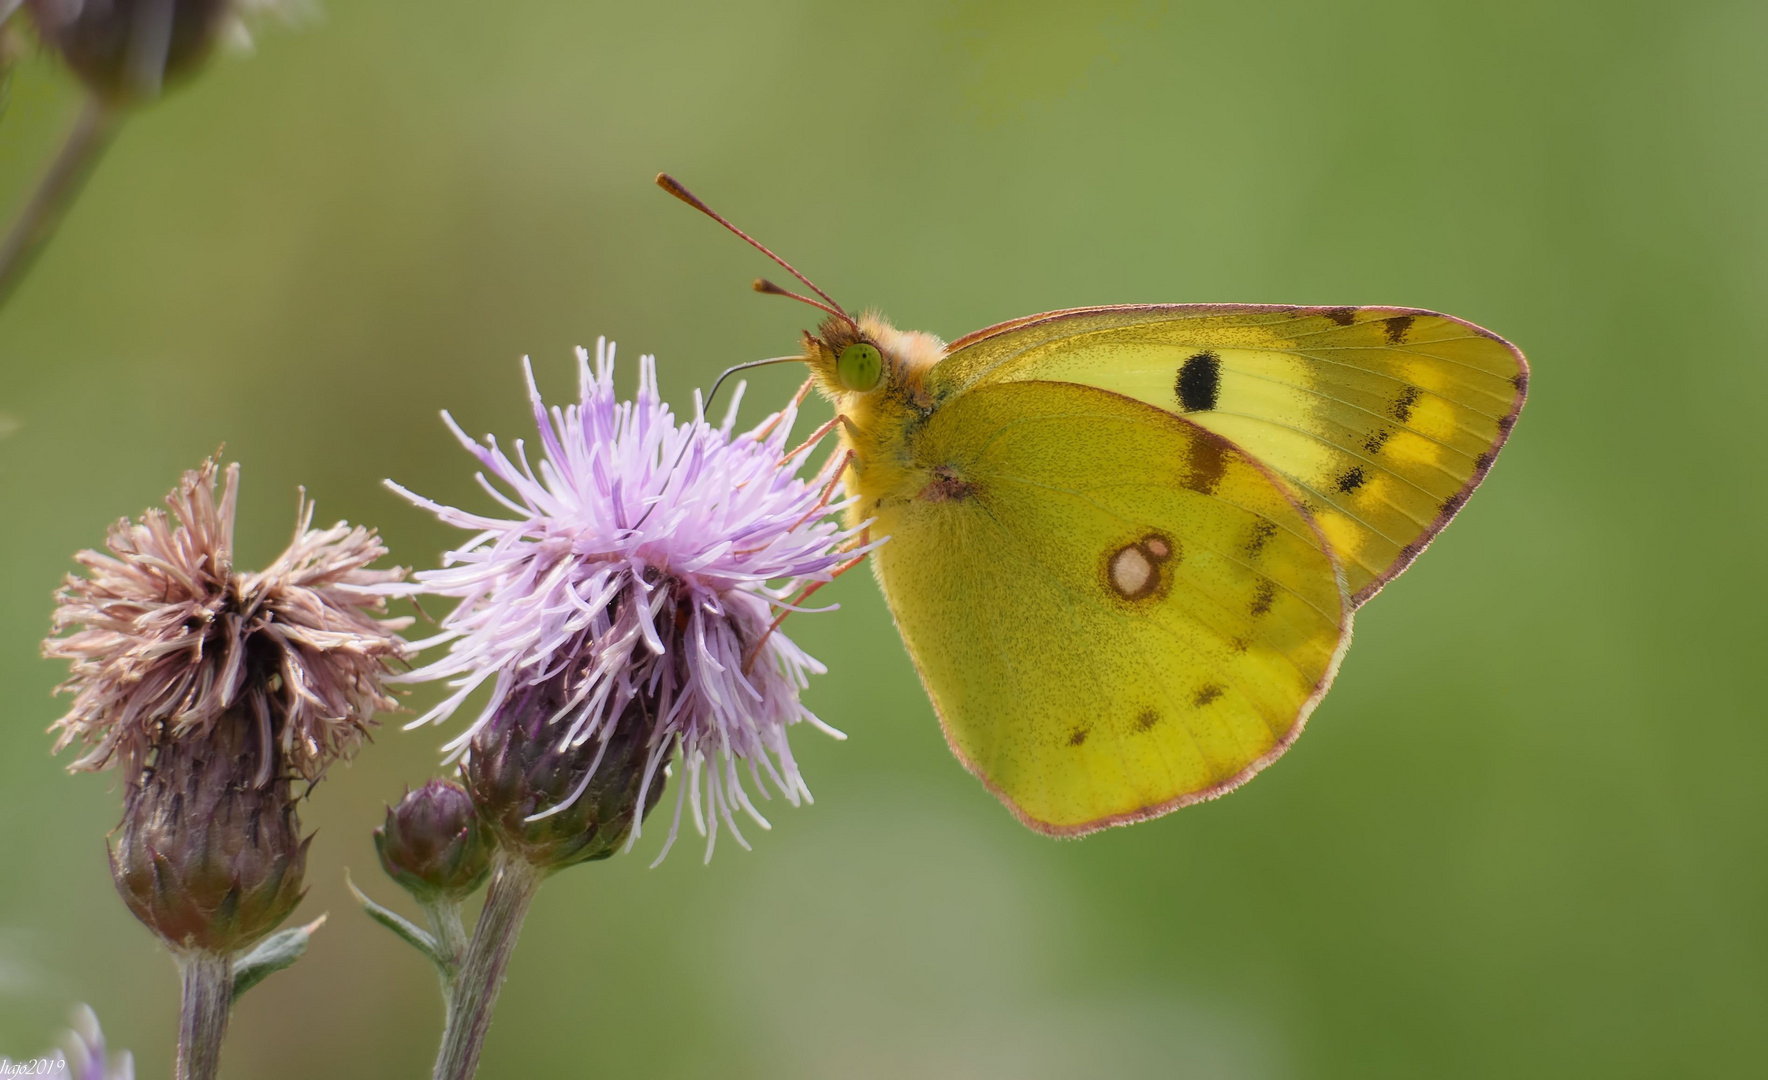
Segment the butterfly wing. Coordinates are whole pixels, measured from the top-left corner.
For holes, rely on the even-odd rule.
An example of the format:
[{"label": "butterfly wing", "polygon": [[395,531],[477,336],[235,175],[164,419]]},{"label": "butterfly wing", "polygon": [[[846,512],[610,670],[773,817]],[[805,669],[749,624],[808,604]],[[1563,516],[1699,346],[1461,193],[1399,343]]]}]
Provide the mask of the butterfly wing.
[{"label": "butterfly wing", "polygon": [[933,412],[912,441],[913,467],[933,479],[916,494],[881,501],[873,531],[892,537],[873,557],[879,579],[955,752],[1026,824],[1045,832],[1070,835],[1157,815],[1231,790],[1287,749],[1329,684],[1349,639],[1351,606],[1344,579],[1323,536],[1279,480],[1228,441],[1174,414],[1112,392],[1072,383],[1000,380],[955,396]]},{"label": "butterfly wing", "polygon": [[1073,309],[1015,320],[959,339],[929,377],[934,400],[945,400],[975,387],[1022,380],[1070,381],[1114,391],[1184,417],[1228,439],[1284,478],[1334,546],[1355,604],[1360,604],[1405,568],[1445,526],[1482,480],[1515,423],[1526,393],[1527,365],[1518,349],[1480,327],[1438,313],[1402,308],[1305,308],[1249,305],[1151,305]]}]

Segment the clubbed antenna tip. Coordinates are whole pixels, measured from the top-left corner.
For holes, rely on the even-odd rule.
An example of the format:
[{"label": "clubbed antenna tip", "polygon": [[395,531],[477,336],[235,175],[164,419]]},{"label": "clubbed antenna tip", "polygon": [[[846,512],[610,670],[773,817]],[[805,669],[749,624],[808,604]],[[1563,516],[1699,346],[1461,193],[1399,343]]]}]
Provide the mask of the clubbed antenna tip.
[{"label": "clubbed antenna tip", "polygon": [[826,305],[761,281],[756,282],[756,290],[789,296],[805,301],[851,323],[852,319],[838,303],[790,264],[711,208],[667,173],[659,173],[655,179],[659,187],[717,222],[786,270],[824,301]]}]

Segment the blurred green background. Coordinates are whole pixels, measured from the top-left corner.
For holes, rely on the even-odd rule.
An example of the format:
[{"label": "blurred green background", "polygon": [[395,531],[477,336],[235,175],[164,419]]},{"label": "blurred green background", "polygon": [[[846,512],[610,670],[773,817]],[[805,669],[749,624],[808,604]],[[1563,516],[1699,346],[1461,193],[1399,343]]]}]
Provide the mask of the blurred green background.
[{"label": "blurred green background", "polygon": [[[774,830],[702,867],[690,841],[656,871],[643,854],[566,872],[539,896],[490,1036],[481,1077],[1299,1077],[1744,1075],[1768,1057],[1768,796],[1761,696],[1768,261],[1768,8],[1759,3],[1327,2],[763,4],[332,0],[317,23],[262,33],[255,58],[225,61],[128,124],[60,236],[0,318],[0,867],[0,1053],[38,1053],[75,1000],[89,1001],[148,1078],[167,1074],[176,1008],[172,965],[114,897],[101,846],[120,803],[111,777],[66,776],[47,752],[61,667],[38,658],[56,580],[115,517],[138,514],[221,442],[243,466],[242,562],[259,566],[285,544],[301,483],[321,515],[379,526],[400,562],[427,566],[457,537],[380,488],[383,476],[458,505],[489,506],[436,412],[510,439],[528,430],[517,357],[529,352],[552,395],[572,387],[570,346],[614,336],[628,361],[653,350],[676,403],[727,364],[790,351],[809,311],[746,291],[764,261],[650,184],[667,168],[842,299],[950,338],[1007,317],[1085,303],[1179,300],[1415,304],[1468,317],[1519,342],[1535,367],[1530,405],[1491,480],[1430,554],[1359,616],[1357,644],[1304,740],[1277,767],[1229,799],[1073,843],[1025,831],[950,757],[871,580],[855,573],[833,590],[844,608],[794,631],[831,669],[808,698],[849,740],[794,733],[816,806],[773,809]],[[332,914],[307,959],[244,999],[225,1064],[234,1077],[426,1076],[441,1021],[433,974],[348,900],[343,869],[391,903],[367,838],[385,802],[432,773],[443,732],[399,732],[396,718],[350,768],[336,768],[304,812],[317,830],[303,915]],[[0,207],[18,201],[77,104],[65,75],[40,58],[21,69],[0,127]],[[778,368],[752,380],[750,417],[781,399],[800,376]]]}]

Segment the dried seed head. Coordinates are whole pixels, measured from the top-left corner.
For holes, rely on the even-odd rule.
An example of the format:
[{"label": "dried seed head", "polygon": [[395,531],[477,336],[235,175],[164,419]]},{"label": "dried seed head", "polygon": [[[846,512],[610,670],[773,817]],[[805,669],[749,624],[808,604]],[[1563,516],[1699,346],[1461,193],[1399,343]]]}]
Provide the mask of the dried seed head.
[{"label": "dried seed head", "polygon": [[308,839],[303,841],[287,774],[279,769],[266,784],[253,776],[265,755],[254,724],[237,710],[204,735],[161,741],[139,782],[128,790],[119,841],[111,852],[113,879],[129,910],[176,951],[200,950],[225,955],[247,948],[276,928],[300,901]]},{"label": "dried seed head", "polygon": [[627,840],[636,821],[649,814],[661,796],[665,785],[662,776],[645,783],[655,701],[642,697],[631,700],[619,720],[573,746],[568,726],[551,722],[567,704],[574,681],[561,676],[547,682],[523,687],[509,695],[489,722],[475,733],[462,771],[468,789],[501,848],[548,872],[613,855]]},{"label": "dried seed head", "polygon": [[72,709],[54,724],[57,752],[77,741],[91,746],[69,769],[98,771],[121,759],[129,785],[136,788],[149,758],[167,741],[209,738],[224,719],[253,729],[252,745],[276,750],[257,754],[247,779],[266,785],[285,768],[311,781],[360,744],[376,710],[396,707],[381,685],[391,663],[405,656],[405,643],[395,634],[411,620],[375,618],[386,607],[375,587],[402,580],[403,569],[365,569],[386,551],[373,531],[340,523],[325,531],[310,528],[314,505],[302,496],[293,544],[259,574],[233,569],[233,537],[239,465],[230,465],[217,502],[217,468],[212,460],[189,473],[166,500],[171,514],[151,509],[134,524],[122,519],[108,531],[109,555],[89,550],[75,556],[88,576],[69,575],[56,595],[53,632],[75,631],[43,642],[45,656],[71,660],[71,676],[58,690],[74,693]]},{"label": "dried seed head", "polygon": [[459,784],[435,778],[415,791],[408,791],[396,806],[388,809],[385,824],[373,832],[375,846],[385,873],[422,903],[441,899],[462,900],[483,885],[490,872],[490,838],[466,791]]},{"label": "dried seed head", "polygon": [[87,85],[106,100],[123,101],[156,96],[163,83],[196,70],[207,59],[219,37],[229,10],[228,0],[25,0],[42,40],[57,51]]},{"label": "dried seed head", "polygon": [[22,0],[44,44],[56,51],[97,96],[115,105],[155,98],[165,85],[199,71],[220,43],[250,39],[244,28],[246,20],[265,10],[289,7],[283,0]]}]

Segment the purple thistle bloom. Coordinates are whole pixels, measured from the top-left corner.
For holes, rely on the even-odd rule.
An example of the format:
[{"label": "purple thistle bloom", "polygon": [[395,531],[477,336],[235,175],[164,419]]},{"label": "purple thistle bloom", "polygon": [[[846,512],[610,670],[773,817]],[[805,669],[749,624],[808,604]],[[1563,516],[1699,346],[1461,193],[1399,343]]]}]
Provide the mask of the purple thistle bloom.
[{"label": "purple thistle bloom", "polygon": [[721,820],[747,848],[734,819],[739,809],[767,829],[743,784],[738,761],[744,762],[762,798],[768,797],[764,773],[792,805],[811,798],[788,746],[785,728],[802,720],[842,739],[800,703],[799,693],[823,667],[771,624],[803,584],[828,580],[841,563],[866,549],[849,546],[859,533],[827,520],[849,503],[826,505],[822,483],[796,476],[811,449],[785,460],[796,402],[747,433],[735,434],[736,400],[719,428],[705,421],[697,394],[695,418],[680,425],[658,395],[654,357],[642,356],[637,400],[618,403],[613,388],[614,347],[601,340],[593,371],[586,350],[578,349],[581,405],[547,409],[523,360],[543,457],[535,470],[520,439],[507,455],[490,435],[482,446],[442,414],[456,436],[484,467],[477,480],[513,517],[491,517],[436,504],[388,481],[393,490],[475,536],[398,592],[458,598],[439,635],[418,645],[452,644],[447,656],[401,678],[410,681],[447,680],[454,693],[410,726],[447,720],[484,681],[495,680],[489,700],[470,729],[447,746],[458,753],[523,689],[563,678],[563,703],[548,720],[571,745],[608,741],[627,706],[640,698],[652,721],[638,803],[678,747],[686,770],[664,853],[677,835],[684,800],[712,852]]}]

